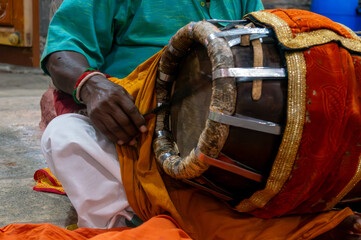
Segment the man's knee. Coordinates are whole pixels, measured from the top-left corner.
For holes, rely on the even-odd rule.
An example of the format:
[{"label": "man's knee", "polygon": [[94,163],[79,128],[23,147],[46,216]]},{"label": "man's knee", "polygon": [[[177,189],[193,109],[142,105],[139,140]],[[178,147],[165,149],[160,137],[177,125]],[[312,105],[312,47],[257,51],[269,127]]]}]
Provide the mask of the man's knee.
[{"label": "man's knee", "polygon": [[94,130],[88,117],[78,114],[65,114],[57,117],[52,120],[47,127],[44,132],[42,136],[41,142],[41,146],[44,154],[48,154],[53,150],[60,150],[71,144],[73,145],[80,144],[88,136],[93,134]]}]

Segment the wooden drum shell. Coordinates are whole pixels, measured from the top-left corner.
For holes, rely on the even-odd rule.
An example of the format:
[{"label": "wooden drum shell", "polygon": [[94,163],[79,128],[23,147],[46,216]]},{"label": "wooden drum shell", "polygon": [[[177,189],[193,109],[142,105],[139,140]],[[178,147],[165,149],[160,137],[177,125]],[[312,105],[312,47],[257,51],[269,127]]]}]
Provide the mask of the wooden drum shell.
[{"label": "wooden drum shell", "polygon": [[[180,151],[181,157],[188,155],[191,150],[196,147],[198,139],[208,117],[212,83],[212,73],[211,64],[205,48],[198,43],[185,58],[180,66],[173,92],[174,103],[171,108],[171,130]],[[267,179],[283,135],[274,135],[257,131],[231,126],[228,138],[221,152],[236,161],[240,165],[262,175]],[[283,79],[263,80],[262,95],[260,100],[256,101],[252,99],[252,82],[237,83],[237,96],[236,113],[250,117],[272,122],[285,126],[286,120],[287,88],[287,81]],[[212,166],[201,176],[212,182],[212,188],[223,190],[226,195],[238,200],[248,197],[255,191],[264,187],[265,182],[259,183],[236,174]],[[236,67],[244,68],[253,66],[253,50],[251,46],[233,46],[232,51]],[[264,60],[263,65],[267,67],[279,68],[284,66],[283,61],[275,43],[263,43]],[[205,180],[199,180],[202,184]]]}]

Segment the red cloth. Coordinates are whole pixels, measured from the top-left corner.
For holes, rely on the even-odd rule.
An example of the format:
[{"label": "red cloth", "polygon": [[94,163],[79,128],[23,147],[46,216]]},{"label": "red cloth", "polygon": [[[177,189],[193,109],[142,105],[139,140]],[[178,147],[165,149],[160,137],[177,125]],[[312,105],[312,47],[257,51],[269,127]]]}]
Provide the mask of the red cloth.
[{"label": "red cloth", "polygon": [[[344,48],[332,42],[327,44],[312,47],[306,50],[293,50],[303,52],[307,67],[306,82],[307,87],[306,98],[306,119],[304,123],[302,137],[291,175],[279,193],[268,202],[266,206],[251,212],[254,216],[268,218],[290,214],[300,214],[323,211],[332,208],[344,191],[352,189],[345,189],[350,182],[356,177],[356,184],[360,180],[359,169],[361,150],[361,84],[360,57],[353,56]],[[349,32],[340,25],[322,16],[305,11],[297,10],[268,10],[288,23],[294,35],[303,32],[311,32],[320,28],[329,29],[345,37],[352,38]]]},{"label": "red cloth", "polygon": [[36,182],[36,184],[33,188],[33,190],[37,191],[50,192],[64,195],[66,194],[64,189],[63,189],[62,185],[51,172],[49,168],[43,168],[45,169],[40,169],[35,172],[34,175],[34,179]]}]

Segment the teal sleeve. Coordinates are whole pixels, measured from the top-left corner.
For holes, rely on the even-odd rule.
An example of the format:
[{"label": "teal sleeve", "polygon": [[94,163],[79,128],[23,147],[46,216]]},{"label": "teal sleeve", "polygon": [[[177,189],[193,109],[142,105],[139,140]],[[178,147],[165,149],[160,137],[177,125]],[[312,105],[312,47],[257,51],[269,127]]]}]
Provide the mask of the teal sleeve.
[{"label": "teal sleeve", "polygon": [[[113,20],[115,15],[119,12],[119,8],[124,6],[118,1],[90,0],[65,0],[60,7],[54,16],[49,27],[47,42],[41,60],[41,66],[44,71],[48,73],[45,67],[45,60],[48,55],[54,52],[63,50],[79,52],[86,57],[91,67],[99,68],[103,65],[105,56],[110,52],[114,36],[114,24]],[[116,27],[120,27],[118,23]]]},{"label": "teal sleeve", "polygon": [[247,14],[251,12],[263,10],[264,8],[263,4],[261,0],[242,0],[242,17]]}]

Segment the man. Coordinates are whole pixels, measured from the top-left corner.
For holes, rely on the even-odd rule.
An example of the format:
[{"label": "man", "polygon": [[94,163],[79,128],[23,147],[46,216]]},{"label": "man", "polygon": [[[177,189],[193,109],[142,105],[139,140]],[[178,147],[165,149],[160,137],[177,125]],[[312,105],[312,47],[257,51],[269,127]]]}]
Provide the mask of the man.
[{"label": "man", "polygon": [[[177,30],[191,21],[213,18],[222,19],[241,19],[245,13],[262,9],[262,1],[211,1],[209,5],[199,0],[161,1],[100,1],[69,0],[64,2],[53,20],[49,30],[48,40],[42,61],[42,66],[45,72],[49,73],[55,86],[62,91],[71,95],[77,83],[81,85],[75,95],[76,100],[85,104],[89,118],[78,114],[67,114],[53,120],[44,133],[42,140],[43,151],[51,170],[63,185],[79,216],[78,225],[82,227],[101,228],[121,227],[131,223],[137,225],[139,220],[129,205],[125,192],[116,150],[113,144],[134,146],[138,135],[147,133],[146,121],[135,105],[133,98],[123,87],[108,80],[105,75],[98,74],[84,76],[84,72],[89,73],[86,69],[93,68],[115,77],[122,78],[126,76],[141,63],[160,50]],[[189,233],[193,236],[200,238],[207,233]],[[153,212],[157,214],[162,212],[161,208]],[[354,217],[348,223],[352,226]],[[351,226],[349,230],[356,231]],[[231,216],[237,218],[237,214]]]},{"label": "man", "polygon": [[[127,75],[141,63],[160,50],[165,46],[170,38],[177,30],[191,21],[213,18],[228,19],[239,19],[247,12],[263,9],[261,1],[211,1],[209,10],[205,2],[199,1],[121,1],[90,1],[76,1],[64,1],[54,18],[50,26],[48,40],[42,62],[43,69],[50,74],[56,87],[64,92],[71,94],[78,79],[87,68],[94,67],[112,76],[121,78]],[[136,136],[147,131],[144,119],[135,106],[132,98],[122,87],[111,82],[103,76],[97,75],[88,80],[81,90],[80,95],[87,108],[88,114],[92,122],[110,141],[121,145],[125,144],[134,145]],[[80,226],[105,227],[118,226],[110,224],[107,220],[99,225],[95,225],[82,220],[83,210],[79,209],[85,203],[75,203],[70,189],[66,189],[68,194],[80,216],[79,222]],[[50,161],[49,166],[53,166],[52,159],[60,159],[56,156],[49,156],[48,149],[44,151],[46,158]],[[126,209],[126,197],[122,196],[124,202],[119,200],[120,209]],[[61,183],[66,186],[67,181],[60,176]],[[76,116],[89,122],[90,121],[82,116]],[[113,174],[120,178],[117,170]],[[79,151],[72,150],[78,157]],[[74,17],[75,11],[81,15]],[[90,212],[89,207],[86,207],[85,212]],[[107,205],[102,198],[102,205]],[[115,188],[123,188],[116,184]],[[45,139],[42,147],[46,146]],[[46,131],[44,139],[48,136]],[[115,154],[113,148],[111,154]],[[59,172],[52,168],[55,173]]]}]

